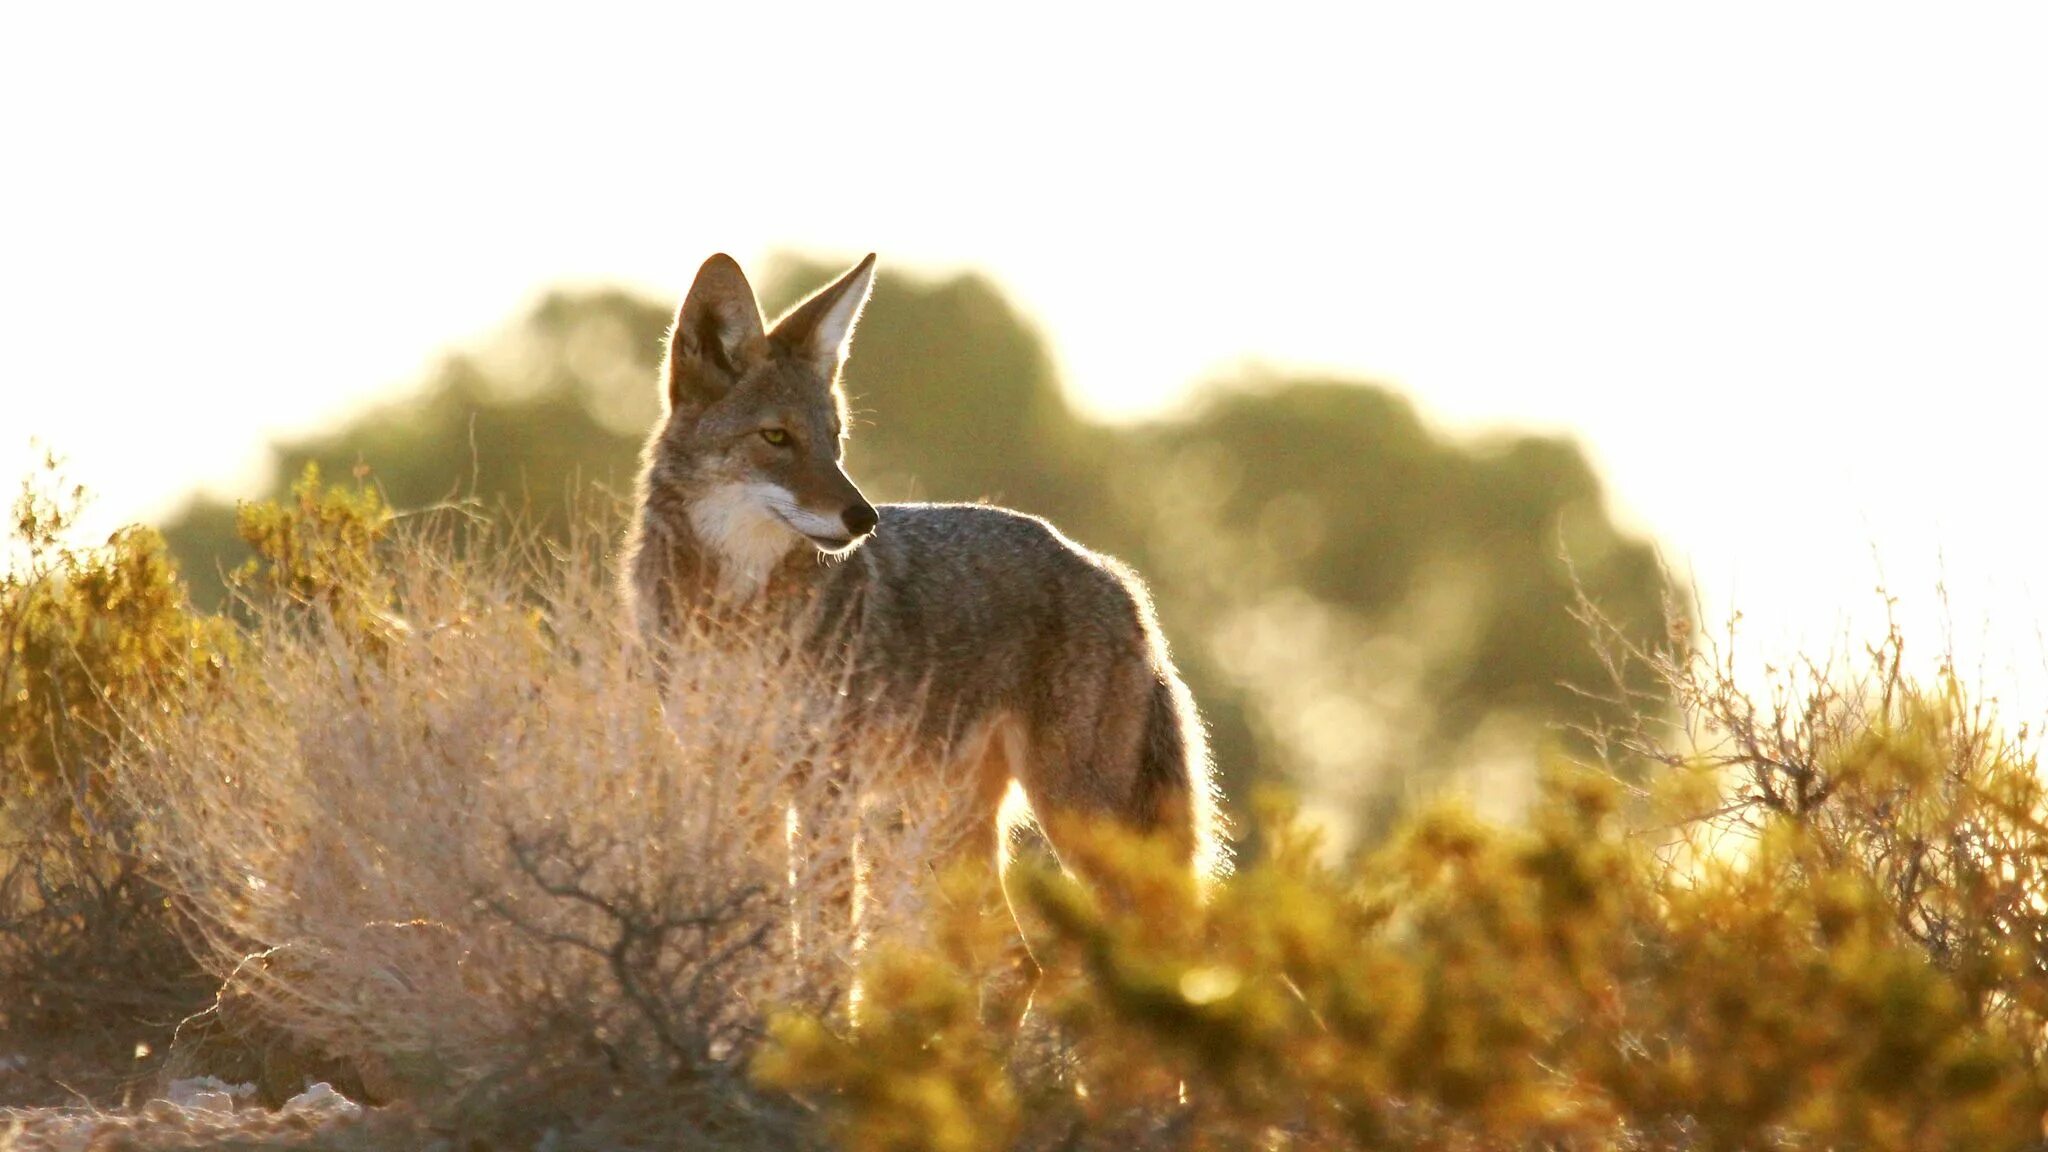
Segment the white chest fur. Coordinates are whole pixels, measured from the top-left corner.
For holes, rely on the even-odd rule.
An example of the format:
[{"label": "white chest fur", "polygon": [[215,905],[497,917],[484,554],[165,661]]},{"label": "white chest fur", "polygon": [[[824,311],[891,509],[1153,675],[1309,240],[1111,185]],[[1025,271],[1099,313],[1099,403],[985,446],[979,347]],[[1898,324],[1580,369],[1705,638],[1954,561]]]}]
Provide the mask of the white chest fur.
[{"label": "white chest fur", "polygon": [[689,507],[688,518],[701,543],[716,558],[719,594],[740,601],[752,599],[762,591],[774,568],[801,538],[772,508],[777,503],[793,503],[789,493],[774,484],[736,483],[718,487]]}]

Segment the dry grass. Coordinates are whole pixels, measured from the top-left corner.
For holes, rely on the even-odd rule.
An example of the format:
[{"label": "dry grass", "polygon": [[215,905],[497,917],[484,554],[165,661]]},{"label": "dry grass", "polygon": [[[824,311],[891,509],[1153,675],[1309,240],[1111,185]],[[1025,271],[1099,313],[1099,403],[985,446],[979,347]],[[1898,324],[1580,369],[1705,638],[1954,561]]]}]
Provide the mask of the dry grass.
[{"label": "dry grass", "polygon": [[614,1143],[689,1135],[699,1147],[726,1133],[745,1143],[804,1128],[793,1104],[756,1095],[743,1074],[770,1005],[843,1013],[858,941],[850,908],[861,863],[863,926],[911,924],[925,863],[944,852],[954,822],[942,780],[905,775],[914,750],[842,692],[834,672],[781,632],[732,621],[708,624],[669,651],[666,690],[627,628],[597,531],[564,550],[445,514],[379,529],[378,564],[320,586],[279,578],[246,600],[246,647],[231,674],[136,720],[116,773],[147,824],[147,841],[198,925],[208,960],[224,978],[221,1004],[181,1026],[173,1070],[201,1074],[225,1032],[247,1052],[252,1025],[270,1037],[281,1067],[259,1069],[279,1095],[338,1062],[371,1099],[409,1102],[451,1129],[492,1137],[571,1130]]}]

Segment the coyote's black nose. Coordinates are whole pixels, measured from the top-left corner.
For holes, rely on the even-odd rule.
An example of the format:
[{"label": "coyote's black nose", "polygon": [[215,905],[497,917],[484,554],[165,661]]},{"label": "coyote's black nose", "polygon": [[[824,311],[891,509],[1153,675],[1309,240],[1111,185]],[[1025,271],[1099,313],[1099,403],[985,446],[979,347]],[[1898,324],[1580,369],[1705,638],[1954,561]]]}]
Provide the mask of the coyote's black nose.
[{"label": "coyote's black nose", "polygon": [[857,537],[866,535],[876,527],[879,521],[879,515],[873,506],[863,501],[846,509],[842,515],[843,522],[851,535]]}]

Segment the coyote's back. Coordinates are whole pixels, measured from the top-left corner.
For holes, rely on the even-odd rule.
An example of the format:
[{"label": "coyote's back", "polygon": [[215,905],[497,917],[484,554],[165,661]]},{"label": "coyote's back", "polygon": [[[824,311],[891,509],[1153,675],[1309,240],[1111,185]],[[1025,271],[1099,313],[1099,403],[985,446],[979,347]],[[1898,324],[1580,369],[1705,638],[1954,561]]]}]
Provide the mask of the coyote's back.
[{"label": "coyote's back", "polygon": [[665,365],[667,413],[646,446],[626,578],[641,627],[656,637],[673,636],[692,615],[739,608],[767,626],[792,621],[849,663],[849,685],[862,705],[913,722],[944,766],[978,797],[979,844],[993,852],[998,806],[1014,780],[1055,842],[1066,817],[1106,818],[1167,839],[1205,873],[1224,863],[1202,723],[1171,661],[1141,581],[1121,564],[1080,547],[1038,518],[984,505],[869,505],[840,466],[847,417],[837,372],[872,280],[873,256],[768,327],[737,264],[721,254],[706,262],[677,316]]}]

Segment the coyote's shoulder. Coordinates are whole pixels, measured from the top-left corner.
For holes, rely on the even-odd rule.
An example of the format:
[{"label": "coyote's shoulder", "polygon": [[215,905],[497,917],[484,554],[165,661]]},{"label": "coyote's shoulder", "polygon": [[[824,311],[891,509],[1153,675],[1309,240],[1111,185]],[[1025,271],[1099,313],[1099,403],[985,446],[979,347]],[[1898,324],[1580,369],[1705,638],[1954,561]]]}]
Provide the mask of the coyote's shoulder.
[{"label": "coyote's shoulder", "polygon": [[758,619],[788,618],[783,605],[816,628],[818,641],[847,644],[859,696],[878,707],[915,707],[925,734],[960,752],[983,795],[998,796],[1013,778],[1042,818],[1075,812],[1170,836],[1199,864],[1220,862],[1214,802],[1202,726],[1160,634],[1142,583],[1124,566],[1077,545],[1040,518],[982,504],[869,504],[841,467],[847,412],[838,371],[873,278],[873,256],[768,326],[738,265],[722,254],[706,262],[676,318],[664,371],[666,413],[646,446],[625,576],[639,621],[657,639],[677,633],[690,615],[743,606]]}]

